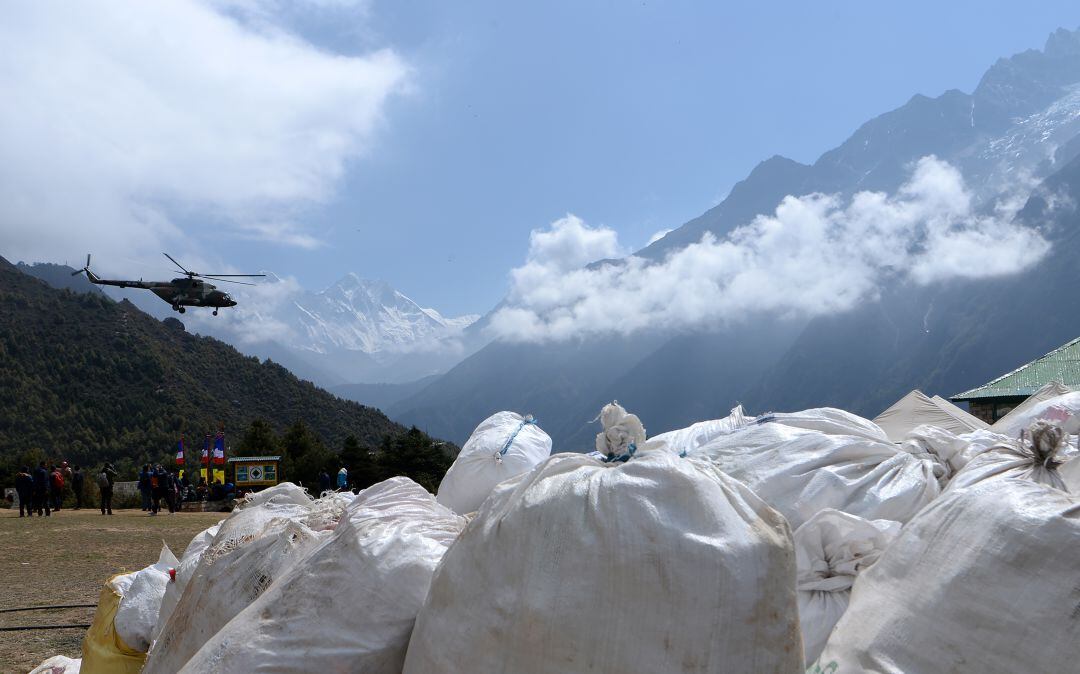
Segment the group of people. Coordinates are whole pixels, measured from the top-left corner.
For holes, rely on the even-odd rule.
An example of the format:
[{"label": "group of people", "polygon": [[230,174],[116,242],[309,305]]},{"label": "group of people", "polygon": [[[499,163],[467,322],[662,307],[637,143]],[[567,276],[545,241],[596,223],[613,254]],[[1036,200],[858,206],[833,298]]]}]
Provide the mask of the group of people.
[{"label": "group of people", "polygon": [[[346,465],[339,468],[336,477],[336,490],[340,492],[349,490],[348,472]],[[324,468],[319,475],[319,483],[320,493],[324,493],[331,490],[331,477]]]},{"label": "group of people", "polygon": [[179,475],[175,472],[165,468],[160,464],[145,464],[139,474],[137,485],[142,498],[142,510],[156,516],[162,510],[162,502],[169,513],[175,513],[184,501],[226,500],[235,496],[235,486],[230,482],[222,483],[218,479],[209,485],[204,477],[200,476],[198,484],[192,483],[185,472]]},{"label": "group of people", "polygon": [[[56,465],[42,460],[38,466],[31,471],[30,466],[23,466],[17,474],[15,480],[20,510],[20,517],[45,516],[51,516],[52,511],[61,511],[66,494],[70,492],[74,497],[76,510],[83,508],[86,473],[78,464],[71,468],[65,460]],[[103,515],[112,515],[112,493],[117,471],[107,461],[96,477],[101,494],[100,508]]]}]

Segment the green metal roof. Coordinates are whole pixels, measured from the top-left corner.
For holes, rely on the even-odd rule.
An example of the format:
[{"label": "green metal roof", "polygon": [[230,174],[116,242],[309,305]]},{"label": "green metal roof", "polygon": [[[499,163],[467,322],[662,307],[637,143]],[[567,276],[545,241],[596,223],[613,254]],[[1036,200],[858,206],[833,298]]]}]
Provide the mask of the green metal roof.
[{"label": "green metal roof", "polygon": [[1077,338],[1050,352],[1045,355],[983,385],[955,395],[950,398],[955,401],[962,401],[1011,396],[1029,396],[1045,385],[1053,381],[1058,381],[1071,388],[1080,388],[1080,338]]}]

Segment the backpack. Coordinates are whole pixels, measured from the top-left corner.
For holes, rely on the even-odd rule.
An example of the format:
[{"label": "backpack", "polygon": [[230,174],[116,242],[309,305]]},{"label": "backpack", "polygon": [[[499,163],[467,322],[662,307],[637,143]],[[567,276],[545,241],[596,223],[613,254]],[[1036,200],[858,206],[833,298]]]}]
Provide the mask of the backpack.
[{"label": "backpack", "polygon": [[52,475],[52,487],[57,490],[61,490],[64,486],[64,480],[63,476],[59,473],[54,472]]},{"label": "backpack", "polygon": [[98,486],[102,489],[106,489],[110,487],[110,485],[107,474],[103,471],[97,476],[97,482]]},{"label": "backpack", "polygon": [[159,486],[159,479],[156,474],[152,474],[150,478],[150,485],[152,489],[157,489]]}]

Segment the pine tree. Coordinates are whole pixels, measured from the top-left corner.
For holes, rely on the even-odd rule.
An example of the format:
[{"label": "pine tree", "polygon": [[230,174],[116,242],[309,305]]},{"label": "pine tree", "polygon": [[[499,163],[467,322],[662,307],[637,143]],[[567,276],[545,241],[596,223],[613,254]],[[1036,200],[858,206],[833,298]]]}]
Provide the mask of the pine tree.
[{"label": "pine tree", "polygon": [[340,455],[340,462],[348,469],[350,483],[361,490],[382,480],[382,475],[380,467],[373,456],[370,449],[362,446],[355,436],[350,435],[345,440]]},{"label": "pine tree", "polygon": [[237,456],[265,456],[279,455],[281,450],[280,442],[272,427],[264,419],[254,419],[245,431],[238,444],[233,450],[233,454]]},{"label": "pine tree", "polygon": [[452,463],[452,459],[444,450],[443,443],[433,440],[415,426],[394,438],[384,440],[383,448],[379,455],[383,476],[406,475],[433,493],[437,490],[438,485],[446,471]]}]

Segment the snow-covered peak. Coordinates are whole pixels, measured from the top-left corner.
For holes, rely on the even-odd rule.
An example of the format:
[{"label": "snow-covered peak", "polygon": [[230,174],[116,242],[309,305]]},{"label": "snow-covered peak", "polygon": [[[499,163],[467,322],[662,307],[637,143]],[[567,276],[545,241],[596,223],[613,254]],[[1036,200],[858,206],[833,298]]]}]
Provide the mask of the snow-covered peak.
[{"label": "snow-covered peak", "polygon": [[385,281],[365,279],[354,273],[350,273],[318,293],[302,293],[292,304],[292,315],[288,321],[302,337],[298,347],[318,352],[342,349],[374,354],[385,351],[404,351],[422,343],[449,337],[459,332],[476,320],[479,316],[472,315],[446,319],[437,310],[424,308]]}]

